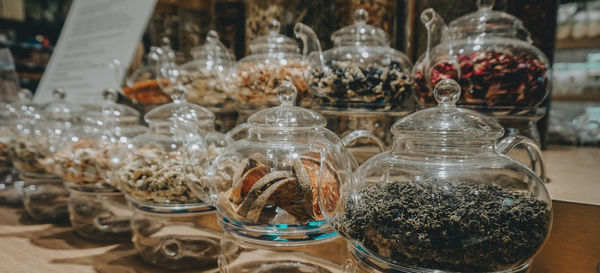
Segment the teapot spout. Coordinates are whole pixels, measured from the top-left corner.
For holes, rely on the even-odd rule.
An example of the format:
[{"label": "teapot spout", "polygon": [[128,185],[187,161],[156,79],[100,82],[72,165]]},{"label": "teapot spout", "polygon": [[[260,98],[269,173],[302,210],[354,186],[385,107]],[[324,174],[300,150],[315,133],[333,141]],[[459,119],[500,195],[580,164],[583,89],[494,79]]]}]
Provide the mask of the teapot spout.
[{"label": "teapot spout", "polygon": [[428,8],[422,12],[420,18],[425,27],[427,31],[427,47],[426,54],[428,55],[432,48],[441,42],[443,34],[447,32],[447,26],[443,18],[436,12],[432,8]]},{"label": "teapot spout", "polygon": [[323,56],[322,51],[319,40],[317,36],[313,30],[308,26],[301,23],[297,23],[294,28],[294,32],[297,38],[301,39],[304,45],[303,50],[303,55],[306,59],[312,52],[316,52],[317,55],[318,65],[323,68]]}]

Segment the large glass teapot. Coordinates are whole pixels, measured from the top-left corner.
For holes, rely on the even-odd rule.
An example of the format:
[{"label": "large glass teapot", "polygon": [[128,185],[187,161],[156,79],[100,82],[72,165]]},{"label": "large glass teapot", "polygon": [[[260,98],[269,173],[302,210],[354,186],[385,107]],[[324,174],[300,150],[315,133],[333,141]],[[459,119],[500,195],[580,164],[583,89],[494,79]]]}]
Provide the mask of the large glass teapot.
[{"label": "large glass teapot", "polygon": [[304,43],[304,55],[310,64],[309,87],[314,96],[320,100],[319,104],[326,109],[366,109],[383,111],[390,110],[396,111],[401,110],[412,111],[417,103],[412,90],[413,84],[411,74],[412,64],[405,54],[390,47],[388,37],[384,30],[366,24],[368,16],[366,10],[360,9],[355,12],[354,17],[355,24],[338,30],[331,35],[331,40],[335,43],[333,48],[322,52],[317,35],[307,26],[300,23],[296,24],[295,29],[296,36],[302,39]]},{"label": "large glass teapot", "polygon": [[219,40],[219,36],[216,31],[210,30],[207,35],[205,44],[194,49],[194,60],[181,65],[179,68],[183,84],[187,86],[187,101],[207,107],[232,108],[233,104],[231,93],[235,88],[234,72],[232,73],[233,67],[235,63],[235,58],[223,44]]},{"label": "large glass teapot", "polygon": [[500,139],[505,131],[496,121],[482,114],[455,106],[460,96],[460,87],[454,80],[446,79],[437,84],[434,94],[439,106],[420,111],[400,119],[393,125],[394,142],[392,150],[372,157],[355,171],[352,183],[342,184],[339,205],[323,212],[333,221],[334,227],[354,245],[353,252],[387,272],[519,272],[528,266],[549,235],[552,219],[551,201],[543,183],[544,175],[543,169],[539,178],[530,168],[505,154],[515,145],[525,145],[534,151],[538,161],[542,155],[533,141],[523,137],[509,137]]},{"label": "large glass teapot", "polygon": [[[462,93],[459,104],[496,115],[522,116],[527,115],[537,115],[536,107],[542,102],[549,92],[550,65],[546,56],[533,45],[529,33],[518,18],[506,13],[492,10],[494,0],[478,0],[478,10],[457,19],[446,26],[440,16],[431,9],[425,10],[421,18],[428,29],[430,48],[416,65],[414,73],[417,84],[416,90],[417,96],[424,105],[431,105],[435,102],[431,86],[448,77],[456,80],[462,85]],[[435,43],[439,38],[441,43],[434,47]],[[441,34],[441,39],[437,36]]]},{"label": "large glass teapot", "polygon": [[277,105],[279,102],[275,88],[283,81],[289,81],[293,83],[298,92],[297,100],[300,105],[308,105],[310,101],[310,97],[307,89],[305,77],[306,66],[302,59],[297,42],[293,39],[279,33],[280,31],[280,23],[276,20],[272,20],[268,27],[268,34],[257,38],[251,41],[249,45],[251,55],[242,58],[237,64],[237,77],[239,77],[239,87],[235,92],[236,101],[240,108],[253,109],[260,109]]},{"label": "large glass teapot", "polygon": [[[292,105],[296,100],[296,89],[291,82],[284,82],[275,90],[281,102],[280,106],[261,110],[248,118],[247,138],[237,140],[225,148],[219,155],[204,175],[193,181],[191,188],[200,199],[208,201],[217,208],[222,226],[236,236],[248,237],[259,241],[264,244],[304,243],[322,239],[329,239],[336,234],[325,222],[321,212],[322,207],[336,207],[338,200],[338,188],[348,180],[356,161],[348,152],[340,139],[332,132],[325,128],[326,121],[324,117],[314,112]],[[323,202],[318,202],[318,184],[327,189],[323,194]]]}]

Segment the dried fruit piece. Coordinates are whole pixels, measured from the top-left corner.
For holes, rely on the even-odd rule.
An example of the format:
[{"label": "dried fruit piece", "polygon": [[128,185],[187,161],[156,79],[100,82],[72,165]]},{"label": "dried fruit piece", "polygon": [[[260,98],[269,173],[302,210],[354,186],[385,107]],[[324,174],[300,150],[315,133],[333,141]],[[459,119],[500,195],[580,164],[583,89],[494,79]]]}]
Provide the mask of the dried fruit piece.
[{"label": "dried fruit piece", "polygon": [[249,210],[255,200],[269,187],[280,180],[287,178],[292,176],[292,173],[285,171],[276,171],[268,174],[263,177],[253,185],[251,189],[242,202],[238,210],[238,214],[242,216],[242,217],[246,217]]},{"label": "dried fruit piece", "polygon": [[253,168],[244,173],[242,177],[236,181],[233,188],[232,197],[232,201],[238,205],[242,200],[248,193],[251,189],[254,184],[260,179],[266,175],[268,170],[266,166],[262,165]]},{"label": "dried fruit piece", "polygon": [[[323,198],[322,200],[326,210],[331,211],[336,208],[339,197],[339,187],[340,179],[332,166],[328,162],[324,162],[323,168],[321,168],[321,162],[318,159],[310,157],[302,157],[301,160],[310,181],[310,184],[312,188],[313,200],[313,207],[316,218],[322,217],[322,213],[319,204],[319,178],[321,179],[321,183]],[[321,174],[321,169],[324,171]]]},{"label": "dried fruit piece", "polygon": [[[295,199],[297,191],[297,180],[293,177],[289,177],[277,181],[262,192],[253,202],[247,214],[247,218],[250,222],[259,223],[266,219],[265,211],[265,207],[271,208],[282,207],[286,204],[291,204]],[[273,218],[269,219],[269,221]]]}]

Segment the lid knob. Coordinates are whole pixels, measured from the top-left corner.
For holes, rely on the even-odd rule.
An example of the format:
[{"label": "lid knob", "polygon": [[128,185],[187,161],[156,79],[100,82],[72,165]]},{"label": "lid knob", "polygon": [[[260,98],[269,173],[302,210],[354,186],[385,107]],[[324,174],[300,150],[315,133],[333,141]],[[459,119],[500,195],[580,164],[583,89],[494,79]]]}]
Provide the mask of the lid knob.
[{"label": "lid knob", "polygon": [[270,21],[267,27],[268,31],[270,35],[277,34],[280,32],[280,23],[278,20],[274,19]]},{"label": "lid knob", "polygon": [[297,90],[296,88],[291,82],[287,81],[283,81],[276,89],[281,105],[293,105],[296,99],[297,95]]},{"label": "lid knob", "polygon": [[477,6],[478,10],[482,10],[487,11],[492,10],[493,7],[495,3],[495,0],[477,0]]},{"label": "lid knob", "polygon": [[23,88],[24,89],[20,89],[18,93],[18,96],[21,101],[30,101],[32,98],[32,93],[29,89]]},{"label": "lid knob", "polygon": [[107,88],[102,91],[102,96],[104,100],[114,102],[116,101],[118,97],[118,93],[116,89],[112,88]]},{"label": "lid knob", "polygon": [[353,18],[355,23],[358,24],[365,24],[368,18],[368,12],[364,9],[359,9],[355,11]]},{"label": "lid knob", "polygon": [[57,88],[52,91],[52,97],[57,100],[62,100],[64,99],[66,95],[63,89],[59,88]]},{"label": "lid knob", "polygon": [[455,105],[459,98],[460,97],[461,89],[460,85],[456,81],[452,79],[444,79],[438,83],[435,87],[434,92],[434,96],[439,106],[440,105]]},{"label": "lid knob", "polygon": [[161,40],[161,46],[164,47],[170,47],[170,39],[167,37],[163,37]]},{"label": "lid knob", "polygon": [[207,41],[209,42],[213,42],[219,40],[219,36],[217,32],[214,30],[210,30],[207,35]]},{"label": "lid knob", "polygon": [[185,86],[181,84],[177,84],[172,88],[171,93],[171,97],[174,103],[180,103],[186,101],[187,93],[187,91]]}]

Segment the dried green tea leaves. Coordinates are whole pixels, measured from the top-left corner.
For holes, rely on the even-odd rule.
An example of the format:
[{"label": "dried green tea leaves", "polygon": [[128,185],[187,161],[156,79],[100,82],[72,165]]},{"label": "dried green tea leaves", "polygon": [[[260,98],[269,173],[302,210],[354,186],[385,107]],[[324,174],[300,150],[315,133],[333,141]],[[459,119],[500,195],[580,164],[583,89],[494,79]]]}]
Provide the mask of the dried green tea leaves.
[{"label": "dried green tea leaves", "polygon": [[551,220],[551,212],[549,204],[526,192],[519,192],[493,185],[462,183],[450,183],[431,181],[426,183],[408,182],[396,182],[367,187],[359,192],[360,199],[359,203],[348,202],[345,213],[334,222],[334,226],[344,235],[359,242],[368,249],[400,265],[461,272],[486,272],[504,270],[521,264],[534,255],[546,238]]}]

